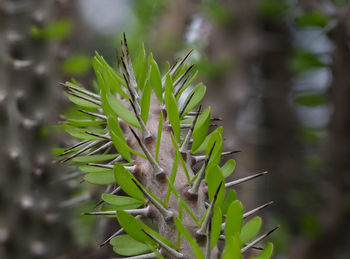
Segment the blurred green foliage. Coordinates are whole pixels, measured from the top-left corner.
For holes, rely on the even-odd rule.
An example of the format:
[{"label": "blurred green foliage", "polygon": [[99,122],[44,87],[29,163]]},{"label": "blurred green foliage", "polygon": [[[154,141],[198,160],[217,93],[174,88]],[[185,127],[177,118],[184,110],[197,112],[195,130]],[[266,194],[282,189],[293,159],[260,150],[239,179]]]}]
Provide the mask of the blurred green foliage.
[{"label": "blurred green foliage", "polygon": [[289,61],[288,65],[291,71],[296,74],[301,74],[315,69],[322,68],[328,66],[322,61],[321,61],[320,57],[316,54],[304,49],[298,48],[292,54]]},{"label": "blurred green foliage", "polygon": [[62,63],[62,69],[65,75],[75,75],[79,76],[87,74],[90,68],[91,62],[91,58],[88,56],[84,54],[77,54],[71,56]]},{"label": "blurred green foliage", "polygon": [[299,15],[296,19],[297,24],[300,26],[316,26],[325,27],[330,21],[330,17],[327,16],[318,11],[313,11],[309,12],[304,12]]},{"label": "blurred green foliage", "polygon": [[307,91],[298,92],[294,100],[297,104],[309,107],[315,107],[325,105],[327,102],[327,98],[326,94],[322,91],[307,90]]},{"label": "blurred green foliage", "polygon": [[259,2],[259,12],[263,19],[271,20],[282,17],[288,12],[290,7],[286,0],[262,0],[260,1]]},{"label": "blurred green foliage", "polygon": [[38,39],[57,40],[63,40],[70,36],[72,32],[72,26],[70,22],[66,20],[56,20],[48,23],[42,28],[36,25],[31,26],[30,29],[30,34],[34,37]]}]

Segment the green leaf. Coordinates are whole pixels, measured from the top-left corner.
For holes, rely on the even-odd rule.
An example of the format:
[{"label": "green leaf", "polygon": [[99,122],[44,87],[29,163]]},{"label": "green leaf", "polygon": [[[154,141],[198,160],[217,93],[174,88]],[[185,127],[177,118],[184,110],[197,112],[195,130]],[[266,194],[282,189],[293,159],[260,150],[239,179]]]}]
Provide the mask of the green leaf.
[{"label": "green leaf", "polygon": [[265,247],[263,251],[256,257],[250,258],[253,259],[270,259],[273,253],[273,245],[272,243],[268,243]]},{"label": "green leaf", "polygon": [[72,119],[68,119],[67,122],[73,126],[78,127],[96,126],[103,124],[107,123],[106,122],[105,120],[80,120]]},{"label": "green leaf", "polygon": [[245,224],[242,228],[240,235],[240,239],[242,244],[245,244],[251,241],[258,233],[261,227],[262,223],[262,219],[259,217],[254,217]]},{"label": "green leaf", "polygon": [[213,149],[212,154],[208,162],[207,168],[218,165],[221,159],[221,156],[223,148],[223,144],[222,137],[221,133],[217,132],[215,134],[211,135],[210,139],[209,139],[206,151],[206,155],[208,156],[210,151],[215,143],[215,147]]},{"label": "green leaf", "polygon": [[192,154],[196,154],[204,151],[209,150],[210,150],[211,146],[210,147],[209,149],[208,149],[208,145],[209,141],[212,137],[213,135],[218,133],[222,134],[223,131],[222,126],[220,126],[207,136],[206,137],[201,145],[193,152],[191,150]]},{"label": "green leaf", "polygon": [[68,37],[72,32],[72,26],[70,22],[66,20],[58,20],[48,23],[41,31],[40,36],[50,40],[62,40]]},{"label": "green leaf", "polygon": [[211,239],[210,237],[211,243],[211,248],[212,250],[215,246],[219,238],[221,231],[222,217],[222,213],[220,208],[218,208],[214,210],[213,216],[211,224],[211,229],[210,234],[211,232]]},{"label": "green leaf", "polygon": [[115,208],[118,210],[137,209],[145,203],[143,201],[130,197],[125,196],[121,196],[109,194],[104,193],[103,195],[102,193],[102,199],[106,202],[117,207]]},{"label": "green leaf", "polygon": [[73,127],[70,127],[65,129],[65,131],[73,137],[79,139],[84,140],[88,140],[92,141],[97,140],[104,140],[106,139],[98,137],[88,134],[84,132],[89,130],[87,129],[82,129]]},{"label": "green leaf", "polygon": [[144,204],[145,200],[144,195],[137,185],[134,183],[132,179],[136,179],[131,175],[131,173],[124,168],[121,164],[117,162],[114,166],[114,176],[116,181],[123,191],[132,197],[143,202]]},{"label": "green leaf", "polygon": [[199,115],[198,119],[193,131],[193,141],[191,151],[192,152],[198,148],[202,144],[204,140],[207,135],[210,125],[210,117],[211,119],[210,107],[207,108],[207,109],[202,112],[203,113]]},{"label": "green leaf", "polygon": [[125,256],[131,256],[143,254],[147,253],[152,251],[149,246],[136,240],[135,239],[128,235],[120,235],[111,239],[110,243],[113,247],[113,249],[117,254]]},{"label": "green leaf", "polygon": [[289,66],[293,73],[300,74],[317,69],[326,67],[327,65],[321,60],[320,59],[318,55],[309,51],[302,49],[299,49],[295,50],[291,57],[289,62]]},{"label": "green leaf", "polygon": [[297,103],[304,106],[311,107],[315,107],[325,105],[327,102],[327,97],[325,93],[324,92],[308,91],[304,91],[306,92],[299,93],[295,98],[296,103]]},{"label": "green leaf", "polygon": [[163,113],[161,109],[160,114],[160,115],[158,127],[157,139],[156,148],[156,155],[155,153],[156,158],[155,158],[158,163],[159,161],[159,152],[161,141],[162,134],[163,130]]},{"label": "green leaf", "polygon": [[190,233],[178,218],[174,217],[174,222],[178,230],[185,238],[191,246],[195,256],[198,259],[204,259],[204,256],[198,245],[196,241],[191,235]]},{"label": "green leaf", "polygon": [[197,85],[196,86],[188,96],[184,104],[186,104],[188,100],[191,96],[193,94],[192,98],[191,99],[181,116],[182,119],[188,112],[192,110],[200,103],[204,96],[206,91],[206,87],[201,83]]},{"label": "green leaf", "polygon": [[82,99],[78,97],[70,95],[71,94],[66,94],[69,100],[75,104],[81,107],[82,107],[90,109],[99,109],[100,107],[100,106],[90,102]]},{"label": "green leaf", "polygon": [[160,103],[163,104],[163,98],[162,93],[163,95],[163,89],[162,85],[160,72],[158,66],[156,62],[153,58],[152,54],[151,53],[149,57],[149,62],[151,65],[151,72],[150,76],[152,85],[155,93]]},{"label": "green leaf", "polygon": [[228,209],[227,214],[225,228],[225,234],[226,238],[231,237],[233,237],[236,233],[240,234],[242,225],[243,217],[243,209],[242,205],[240,201],[236,200],[237,201],[232,202]]},{"label": "green leaf", "polygon": [[297,18],[297,23],[302,26],[316,26],[325,27],[330,21],[331,20],[330,17],[326,16],[327,15],[321,13],[318,11],[311,11],[309,12],[305,12],[300,15]]},{"label": "green leaf", "polygon": [[149,112],[151,97],[151,88],[149,80],[147,80],[143,89],[141,98],[140,103],[141,113],[141,117],[145,124],[147,123],[147,120]]},{"label": "green leaf", "polygon": [[130,163],[132,159],[130,153],[128,149],[129,147],[125,139],[121,128],[120,127],[118,120],[113,116],[108,116],[107,123],[108,121],[108,127],[110,134],[110,136],[113,142],[114,146],[117,150],[123,157],[125,159]]},{"label": "green leaf", "polygon": [[237,195],[235,190],[231,189],[229,189],[227,194],[226,197],[226,198],[222,206],[222,211],[224,215],[226,214],[228,209],[232,202],[236,200],[237,199]]},{"label": "green leaf", "polygon": [[187,82],[176,95],[176,100],[178,101],[182,94],[193,82],[196,78],[198,74],[198,69]]},{"label": "green leaf", "polygon": [[231,236],[226,236],[225,246],[221,259],[240,259],[242,258],[241,251],[241,246],[238,233],[235,234]]},{"label": "green leaf", "polygon": [[116,114],[122,119],[129,124],[138,128],[141,129],[141,127],[137,119],[132,112],[128,109],[119,101],[117,97],[109,93],[107,93],[107,99],[109,104]]},{"label": "green leaf", "polygon": [[87,165],[83,166],[81,166],[80,165],[79,170],[86,173],[101,173],[111,171],[111,169],[99,167]]},{"label": "green leaf", "polygon": [[81,156],[73,158],[72,162],[85,163],[93,163],[110,160],[114,159],[119,155],[117,154],[100,154],[102,155],[97,155]]},{"label": "green leaf", "polygon": [[173,88],[171,79],[169,73],[166,78],[165,89],[165,100],[166,108],[168,119],[172,127],[175,136],[178,144],[180,141],[180,120],[177,106],[175,98],[173,92]]},{"label": "green leaf", "polygon": [[133,63],[134,70],[137,83],[138,87],[141,91],[145,91],[144,90],[145,81],[147,73],[146,68],[146,53],[143,42],[138,48],[139,52],[138,50],[137,58],[134,59],[132,63]]},{"label": "green leaf", "polygon": [[119,223],[126,233],[130,235],[131,237],[140,242],[149,245],[156,246],[156,243],[146,234],[142,231],[142,225],[139,220],[136,219],[131,215],[121,210],[117,212],[117,218]]},{"label": "green leaf", "polygon": [[102,185],[106,185],[115,183],[113,172],[111,170],[107,172],[95,173],[90,173],[84,176],[84,180],[89,183],[91,184]]},{"label": "green leaf", "polygon": [[180,152],[177,144],[173,135],[174,134],[170,134],[173,146],[175,150],[178,154],[179,160],[180,158],[180,162],[182,166],[182,168],[183,168],[188,182],[190,183],[191,181],[187,167],[185,162]]},{"label": "green leaf", "polygon": [[[169,181],[173,184],[176,178],[177,171],[178,167],[178,152],[175,152],[175,153],[172,169]],[[166,200],[166,205],[168,206],[171,193],[172,188],[170,187],[172,186],[168,186],[168,188]]]},{"label": "green leaf", "polygon": [[232,174],[236,166],[236,164],[235,160],[231,159],[227,161],[223,167],[221,167],[222,175],[223,173],[224,178],[226,178]]},{"label": "green leaf", "polygon": [[222,183],[224,179],[220,168],[217,166],[213,166],[208,169],[205,176],[205,179],[208,185],[208,194],[210,202],[212,202],[220,184]]}]

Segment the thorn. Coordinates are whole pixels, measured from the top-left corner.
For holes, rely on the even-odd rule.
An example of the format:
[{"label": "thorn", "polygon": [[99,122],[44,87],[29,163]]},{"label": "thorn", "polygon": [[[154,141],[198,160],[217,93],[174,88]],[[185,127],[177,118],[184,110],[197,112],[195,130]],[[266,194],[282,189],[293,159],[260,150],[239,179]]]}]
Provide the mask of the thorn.
[{"label": "thorn", "polygon": [[[146,259],[157,258],[157,254],[155,252],[151,252],[153,253],[149,253],[135,256],[128,257],[118,258],[110,258],[113,259]],[[159,249],[158,252],[160,253]]]},{"label": "thorn", "polygon": [[69,90],[67,91],[65,91],[69,94],[76,97],[87,101],[96,105],[100,106],[102,105],[100,101],[92,99],[91,98],[79,95]]},{"label": "thorn", "polygon": [[228,188],[239,184],[256,178],[264,175],[268,173],[267,171],[260,173],[246,177],[233,181],[229,182],[225,184],[225,188]]},{"label": "thorn", "polygon": [[[147,207],[139,209],[135,209],[123,210],[123,211],[128,213],[132,215],[137,215],[148,216],[149,212],[149,206],[147,206]],[[112,210],[114,211],[104,211],[90,212],[86,212],[82,214],[84,215],[105,215],[103,216],[110,215],[115,215],[117,212],[117,210]]]},{"label": "thorn", "polygon": [[[269,202],[264,204],[243,214],[243,219],[244,219],[252,215],[273,204],[275,202],[271,201]],[[226,224],[224,221],[221,226],[222,230],[224,230]]]},{"label": "thorn", "polygon": [[193,92],[190,96],[186,102],[186,104],[185,102],[179,114],[180,119],[181,118],[183,113],[184,113],[185,110],[189,103],[193,97],[195,92]]},{"label": "thorn", "polygon": [[90,141],[85,140],[83,141],[82,141],[64,150],[65,151],[58,156],[62,156],[70,152],[71,152],[71,150],[76,148],[89,142]]},{"label": "thorn", "polygon": [[184,63],[190,55],[192,53],[193,49],[190,49],[181,60],[180,62],[176,64],[172,70],[170,72],[170,76],[172,77]]},{"label": "thorn", "polygon": [[151,164],[154,170],[154,175],[155,173],[156,177],[159,177],[164,174],[164,170],[161,168],[152,155],[148,149],[140,139],[135,132],[131,127],[129,127],[131,131],[135,137],[138,143],[146,156]]},{"label": "thorn", "polygon": [[87,154],[88,155],[93,155],[101,151],[102,150],[107,148],[113,145],[113,143],[114,142],[110,141],[108,142],[95,150]]},{"label": "thorn", "polygon": [[63,163],[74,158],[75,157],[76,157],[89,149],[97,145],[102,142],[102,141],[97,140],[99,141],[94,141],[89,144],[77,152],[68,157],[58,161],[59,163]]},{"label": "thorn", "polygon": [[280,227],[279,225],[277,226],[276,227],[265,234],[261,236],[249,243],[241,249],[241,253],[243,253],[265,238],[271,234]]},{"label": "thorn", "polygon": [[210,220],[212,216],[212,212],[214,208],[214,205],[216,201],[219,191],[223,183],[223,180],[218,187],[215,194],[213,199],[208,209],[208,212],[205,217],[199,230],[196,231],[197,234],[202,236],[206,235],[207,229],[209,225]]},{"label": "thorn", "polygon": [[112,141],[112,140],[107,134],[103,135],[88,131],[85,131],[85,133],[93,136],[101,138],[107,140]]},{"label": "thorn", "polygon": [[129,100],[132,107],[134,111],[134,115],[135,114],[138,121],[141,127],[143,136],[145,140],[150,139],[148,138],[152,138],[152,134],[151,133],[147,128],[141,116],[141,112],[138,112],[135,106],[131,100]]},{"label": "thorn", "polygon": [[147,232],[143,229],[142,230],[142,231],[157,243],[166,250],[173,256],[176,258],[183,258],[183,254],[170,247],[160,240],[154,236]]},{"label": "thorn", "polygon": [[198,112],[191,126],[191,127],[187,133],[187,134],[183,143],[179,150],[181,153],[185,153],[188,149],[188,148],[192,134],[193,131],[198,118],[202,107],[200,104]]},{"label": "thorn", "polygon": [[[192,156],[192,157],[194,160],[194,164],[204,161],[206,157],[205,155],[201,155],[197,156]],[[221,155],[224,156],[225,156],[241,152],[242,151],[225,151],[227,152],[222,152]]]},{"label": "thorn", "polygon": [[198,173],[194,182],[192,186],[188,191],[190,194],[194,195],[198,195],[199,186],[200,186],[202,180],[204,179],[205,175],[205,171],[212,154],[212,152],[216,144],[216,141],[215,141],[211,149],[205,162],[202,167]]},{"label": "thorn", "polygon": [[104,115],[90,112],[82,110],[79,109],[78,111],[83,113],[86,114],[99,118],[105,120],[107,120],[107,117]]},{"label": "thorn", "polygon": [[67,89],[72,89],[76,91],[89,96],[98,100],[101,100],[101,97],[98,95],[86,90],[79,88],[76,87],[71,85],[68,85],[64,83],[58,83],[61,84],[63,86],[69,88]]},{"label": "thorn", "polygon": [[[120,229],[104,241],[99,245],[99,247],[103,247],[105,245],[113,238],[121,234],[124,230],[125,229],[121,228]],[[139,215],[138,215],[134,218],[139,219],[143,216]]]},{"label": "thorn", "polygon": [[[175,88],[176,86],[182,79],[186,77],[186,76],[189,72],[194,66],[193,64],[188,68],[187,69],[184,74],[179,77],[174,83],[175,84],[173,84]],[[175,90],[174,93],[175,97],[177,93],[177,90]]]},{"label": "thorn", "polygon": [[158,210],[164,217],[164,218],[166,221],[170,220],[173,216],[173,212],[167,209],[153,197],[146,191],[145,190],[143,186],[139,186],[141,185],[134,179],[131,180],[139,187],[139,188],[148,199]]},{"label": "thorn", "polygon": [[[111,192],[108,194],[116,194],[122,190],[120,186],[119,186]],[[95,208],[96,208],[104,203],[104,201],[102,200],[98,202],[94,207]]]}]

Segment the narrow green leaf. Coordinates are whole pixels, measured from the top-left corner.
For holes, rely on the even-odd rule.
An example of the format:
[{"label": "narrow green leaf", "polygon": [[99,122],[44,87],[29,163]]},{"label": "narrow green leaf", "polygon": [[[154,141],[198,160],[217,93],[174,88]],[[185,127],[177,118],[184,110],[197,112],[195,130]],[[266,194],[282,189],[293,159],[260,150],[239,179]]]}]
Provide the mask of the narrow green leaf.
[{"label": "narrow green leaf", "polygon": [[87,165],[83,166],[81,166],[80,165],[79,170],[86,173],[102,173],[106,172],[111,171],[111,169],[99,167]]},{"label": "narrow green leaf", "polygon": [[78,127],[96,126],[103,124],[107,123],[106,122],[105,120],[80,120],[72,119],[68,119],[67,122],[73,126]]},{"label": "narrow green leaf", "polygon": [[147,123],[148,116],[149,112],[151,97],[151,88],[149,80],[147,80],[143,89],[141,98],[140,102],[141,112],[141,117],[145,124]]},{"label": "narrow green leaf", "polygon": [[206,152],[207,157],[209,153],[214,144],[215,144],[215,146],[212,152],[212,154],[208,163],[207,168],[218,165],[220,163],[222,151],[223,149],[223,142],[221,133],[217,132],[214,134],[213,134],[209,140]]},{"label": "narrow green leaf", "polygon": [[183,118],[187,113],[195,108],[200,102],[203,98],[205,94],[206,90],[206,87],[201,83],[197,85],[188,96],[185,102],[183,103],[187,103],[187,99],[193,94],[193,96],[182,114],[181,113],[181,118]]},{"label": "narrow green leaf", "polygon": [[198,119],[193,131],[193,140],[191,152],[192,152],[198,148],[202,144],[204,140],[207,135],[210,125],[210,119],[211,115],[210,111],[210,107],[207,108],[207,109],[202,112],[203,113],[199,115]]},{"label": "narrow green leaf", "polygon": [[242,258],[241,251],[241,246],[238,233],[235,234],[231,236],[226,236],[225,246],[221,259],[240,259]]},{"label": "narrow green leaf", "polygon": [[178,230],[185,238],[190,244],[192,248],[194,254],[197,259],[204,259],[204,256],[198,245],[196,241],[191,235],[190,233],[178,218],[174,217],[174,222]]},{"label": "narrow green leaf", "polygon": [[225,228],[225,236],[226,238],[233,237],[236,233],[240,234],[243,218],[243,209],[242,205],[240,201],[236,200],[237,201],[232,202],[228,209],[227,214]]},{"label": "narrow green leaf", "polygon": [[72,127],[69,128],[66,128],[65,131],[73,137],[79,139],[84,140],[88,140],[92,141],[97,140],[104,140],[106,139],[98,137],[88,134],[84,132],[88,130],[87,129],[83,129]]},{"label": "narrow green leaf", "polygon": [[109,93],[107,93],[107,99],[109,104],[116,114],[122,119],[129,124],[138,128],[141,129],[141,127],[137,119],[132,112],[128,109],[119,101],[117,97]]},{"label": "narrow green leaf", "polygon": [[218,133],[222,134],[223,130],[221,126],[219,127],[212,132],[207,136],[206,137],[201,145],[194,151],[193,152],[191,151],[192,154],[195,154],[208,150],[210,150],[211,147],[208,149],[208,145],[209,141],[212,137],[213,135]]},{"label": "narrow green leaf", "polygon": [[[176,178],[176,175],[178,167],[178,152],[175,152],[175,153],[172,169],[170,177],[169,181],[173,184]],[[171,188],[169,185],[168,188],[166,200],[166,205],[168,206],[171,193]]]},{"label": "narrow green leaf", "polygon": [[113,116],[108,116],[107,123],[108,121],[108,127],[110,134],[112,140],[114,145],[117,150],[123,157],[125,159],[129,162],[131,162],[131,156],[129,151],[128,148],[129,147],[126,141],[121,128],[117,119]]},{"label": "narrow green leaf", "polygon": [[226,178],[232,174],[236,166],[236,164],[235,160],[231,159],[227,161],[223,167],[221,167],[222,175],[223,173],[224,178]]},{"label": "narrow green leaf", "polygon": [[82,99],[75,96],[74,96],[67,94],[66,94],[69,100],[75,104],[81,107],[82,107],[90,109],[96,109],[100,108],[100,106],[90,102]]},{"label": "narrow green leaf", "polygon": [[171,135],[171,139],[173,144],[173,146],[175,150],[178,154],[179,160],[180,158],[180,162],[182,166],[182,168],[183,168],[188,182],[190,183],[191,181],[187,167],[185,162],[180,152],[177,144],[173,135],[174,134],[169,134]]},{"label": "narrow green leaf", "polygon": [[144,89],[145,81],[147,73],[146,68],[146,53],[143,42],[138,48],[137,58],[134,59],[132,63],[133,63],[134,70],[137,83],[138,87],[136,87],[142,91],[144,91]]},{"label": "narrow green leaf", "polygon": [[124,168],[121,164],[117,162],[114,166],[114,176],[116,181],[123,191],[132,197],[143,202],[144,204],[145,200],[144,195],[137,185],[134,183],[132,179],[136,179],[131,175],[131,173]]},{"label": "narrow green leaf", "polygon": [[114,159],[119,155],[117,154],[101,154],[103,155],[99,155],[81,156],[73,158],[72,162],[85,163],[93,163],[110,160]]},{"label": "narrow green leaf", "polygon": [[250,242],[258,233],[261,227],[262,223],[262,219],[259,217],[254,217],[245,224],[242,228],[240,235],[240,239],[242,244],[244,244]]},{"label": "narrow green leaf", "polygon": [[224,215],[226,214],[228,209],[232,202],[236,200],[237,199],[237,195],[235,190],[231,189],[229,189],[227,194],[226,197],[226,198],[222,206],[222,211]]},{"label": "narrow green leaf", "polygon": [[250,258],[253,259],[270,259],[272,257],[273,251],[273,245],[272,243],[268,243],[265,247],[263,251],[256,257]]},{"label": "narrow green leaf", "polygon": [[149,62],[151,66],[151,74],[150,76],[152,85],[155,93],[160,103],[163,104],[163,98],[162,93],[163,95],[163,89],[162,85],[160,72],[158,66],[156,62],[153,58],[152,54],[151,53],[149,57]]},{"label": "narrow green leaf", "polygon": [[102,199],[106,202],[117,207],[115,208],[118,210],[137,209],[145,203],[143,201],[130,197],[125,196],[121,196],[104,193],[103,195],[102,193]]},{"label": "narrow green leaf", "polygon": [[220,208],[216,208],[213,213],[213,217],[211,223],[211,229],[210,233],[211,235],[210,241],[211,239],[211,248],[212,250],[215,246],[219,238],[221,231],[222,217],[222,213]]},{"label": "narrow green leaf", "polygon": [[191,85],[198,75],[198,70],[196,70],[196,71],[188,81],[187,79],[187,81],[183,87],[181,89],[176,95],[177,102],[179,100],[183,92]]},{"label": "narrow green leaf", "polygon": [[133,216],[121,210],[117,212],[117,218],[119,223],[123,228],[126,233],[136,240],[144,244],[152,245],[153,246],[157,246],[155,242],[146,234],[142,231],[142,225],[140,224],[140,220],[135,219]]},{"label": "narrow green leaf", "polygon": [[111,239],[110,243],[113,247],[113,249],[117,254],[125,256],[131,256],[143,254],[150,252],[151,252],[151,250],[149,246],[143,243],[136,240],[130,236],[128,235],[120,235]]},{"label": "narrow green leaf", "polygon": [[90,173],[84,176],[84,180],[89,183],[91,184],[102,185],[106,185],[115,183],[113,172],[110,169],[110,171],[98,173]]},{"label": "narrow green leaf", "polygon": [[210,167],[206,172],[205,179],[208,185],[208,194],[210,202],[214,199],[214,196],[216,193],[220,184],[221,184],[224,179],[220,168],[217,166],[212,166],[214,167]]},{"label": "narrow green leaf", "polygon": [[177,106],[175,98],[173,92],[173,88],[171,79],[169,73],[166,78],[165,89],[165,100],[166,108],[168,119],[172,127],[175,136],[178,144],[180,141],[180,120]]},{"label": "narrow green leaf", "polygon": [[156,155],[155,153],[156,159],[155,157],[157,163],[158,161],[159,163],[159,152],[161,141],[162,134],[163,130],[163,113],[164,112],[160,111],[160,115],[158,127],[157,139],[156,148]]}]

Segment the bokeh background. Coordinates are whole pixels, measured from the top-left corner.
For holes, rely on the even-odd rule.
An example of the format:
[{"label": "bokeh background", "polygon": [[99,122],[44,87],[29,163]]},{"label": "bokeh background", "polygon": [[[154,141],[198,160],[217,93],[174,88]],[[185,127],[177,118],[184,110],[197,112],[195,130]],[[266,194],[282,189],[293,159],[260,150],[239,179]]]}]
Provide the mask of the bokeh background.
[{"label": "bokeh background", "polygon": [[161,65],[167,60],[171,63],[190,48],[195,49],[191,59],[199,71],[199,80],[208,85],[204,103],[211,106],[213,115],[225,119],[219,124],[224,126],[225,149],[243,151],[233,156],[237,163],[233,178],[268,170],[269,175],[238,187],[239,196],[248,210],[271,200],[276,202],[262,213],[266,230],[280,223],[281,227],[270,239],[275,243],[275,258],[308,259],[343,259],[350,258],[350,7],[347,0],[106,0],[0,0],[0,258],[109,258],[113,253],[108,245],[99,249],[98,244],[116,228],[110,219],[98,219],[81,215],[82,211],[91,210],[98,199],[98,191],[81,182],[80,173],[73,169],[52,164],[54,147],[64,147],[73,141],[52,126],[65,118],[61,115],[71,107],[58,83],[73,78],[90,88],[94,77],[90,62],[96,50],[115,66],[122,33],[126,32],[131,50],[143,41]]}]

